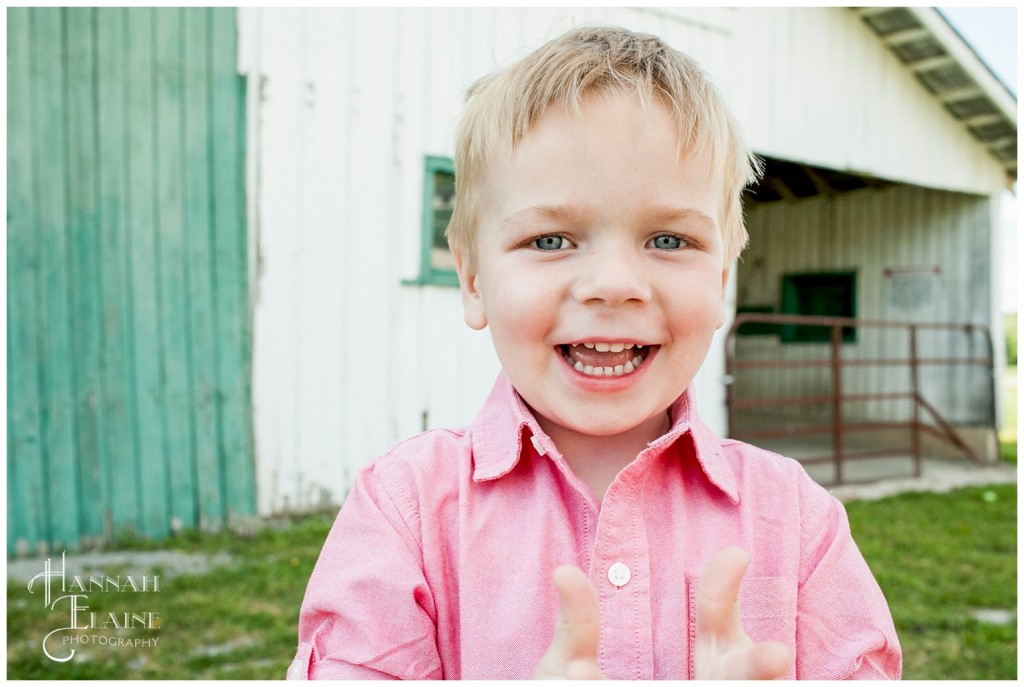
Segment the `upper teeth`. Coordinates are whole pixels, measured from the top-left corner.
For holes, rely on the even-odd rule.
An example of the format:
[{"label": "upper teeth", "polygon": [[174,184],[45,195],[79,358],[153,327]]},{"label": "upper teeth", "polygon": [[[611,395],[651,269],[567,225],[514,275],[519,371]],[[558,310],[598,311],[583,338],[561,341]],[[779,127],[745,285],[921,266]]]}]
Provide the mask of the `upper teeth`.
[{"label": "upper teeth", "polygon": [[582,344],[589,349],[594,349],[599,352],[619,352],[630,349],[634,347],[634,343],[610,343],[598,342],[596,343],[586,342]]}]

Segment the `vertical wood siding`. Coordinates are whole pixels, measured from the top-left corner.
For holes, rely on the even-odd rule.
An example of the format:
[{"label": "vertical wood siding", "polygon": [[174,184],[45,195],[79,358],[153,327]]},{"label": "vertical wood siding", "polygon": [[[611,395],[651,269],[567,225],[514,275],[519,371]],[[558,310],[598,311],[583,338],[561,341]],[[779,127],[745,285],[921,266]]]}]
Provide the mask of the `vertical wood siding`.
[{"label": "vertical wood siding", "polygon": [[126,531],[159,537],[178,527],[214,528],[255,511],[255,493],[249,392],[250,358],[244,182],[244,83],[236,68],[236,29],[233,9],[9,9],[8,14],[8,552],[71,548]]}]

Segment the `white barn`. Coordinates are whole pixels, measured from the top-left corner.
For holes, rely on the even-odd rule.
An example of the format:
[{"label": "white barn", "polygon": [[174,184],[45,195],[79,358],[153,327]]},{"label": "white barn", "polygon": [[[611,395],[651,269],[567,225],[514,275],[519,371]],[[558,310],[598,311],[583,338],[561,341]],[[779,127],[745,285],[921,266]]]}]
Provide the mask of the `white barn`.
[{"label": "white barn", "polygon": [[[435,217],[443,217],[451,202],[445,187],[464,90],[473,81],[580,23],[609,23],[656,34],[697,58],[718,84],[755,150],[768,161],[768,175],[746,209],[752,244],[733,273],[732,299],[740,309],[780,312],[778,282],[796,274],[854,274],[857,318],[978,323],[998,330],[996,279],[998,197],[1016,178],[1016,100],[941,17],[932,9],[883,7],[858,10],[843,8],[537,8],[239,9],[239,68],[248,83],[248,189],[253,332],[253,392],[258,504],[262,515],[330,508],[340,505],[354,472],[398,441],[429,427],[467,424],[474,416],[499,370],[488,336],[463,325],[459,295],[431,238]],[[703,416],[717,431],[726,433],[725,332],[723,328],[696,383]],[[776,342],[749,336],[741,345],[763,349],[783,348]],[[893,294],[910,284],[927,295],[909,299]],[[884,371],[866,379],[885,386]]]}]

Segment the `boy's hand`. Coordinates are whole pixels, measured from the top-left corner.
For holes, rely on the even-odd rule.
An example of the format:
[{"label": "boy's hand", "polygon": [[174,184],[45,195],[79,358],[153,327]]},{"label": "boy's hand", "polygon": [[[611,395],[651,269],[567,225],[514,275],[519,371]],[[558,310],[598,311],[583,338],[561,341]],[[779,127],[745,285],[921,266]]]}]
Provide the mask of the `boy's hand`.
[{"label": "boy's hand", "polygon": [[774,679],[785,673],[791,662],[790,649],[778,642],[763,642],[756,645],[746,634],[740,622],[738,598],[740,583],[750,561],[749,556],[745,551],[736,547],[727,547],[714,555],[701,577],[696,598],[696,632],[694,652],[694,670],[696,679]]},{"label": "boy's hand", "polygon": [[554,636],[551,644],[537,667],[532,679],[606,679],[598,666],[597,655],[600,632],[600,613],[597,593],[589,579],[580,569],[569,565],[562,565],[553,572],[553,579],[560,598],[560,616],[556,622]]},{"label": "boy's hand", "polygon": [[[700,581],[696,598],[695,679],[773,679],[785,673],[791,662],[790,650],[779,642],[765,642],[755,645],[743,630],[739,620],[738,597],[740,582],[749,563],[749,555],[740,548],[730,547],[718,552],[709,563]],[[605,679],[597,660],[600,626],[599,602],[596,591],[587,576],[577,568],[565,565],[556,569],[553,576],[560,598],[561,610],[551,646],[542,658],[534,674],[534,679]]]}]

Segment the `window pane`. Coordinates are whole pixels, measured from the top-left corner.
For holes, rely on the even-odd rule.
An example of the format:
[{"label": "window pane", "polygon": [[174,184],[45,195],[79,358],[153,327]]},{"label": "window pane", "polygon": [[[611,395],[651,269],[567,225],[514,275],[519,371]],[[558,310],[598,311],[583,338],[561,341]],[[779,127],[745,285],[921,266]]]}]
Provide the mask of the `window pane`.
[{"label": "window pane", "polygon": [[445,232],[449,223],[454,208],[455,194],[454,175],[447,172],[435,170],[432,175],[433,183],[433,196],[431,200],[431,206],[433,214],[433,240],[430,249],[430,265],[437,270],[455,270],[454,260],[448,248]]},{"label": "window pane", "polygon": [[[782,283],[782,312],[788,314],[850,318],[856,317],[856,274],[851,273],[813,273],[784,275]],[[825,342],[831,339],[830,327],[817,326],[784,325],[782,329],[782,342]],[[845,326],[842,331],[842,341],[851,342],[856,340],[855,328]]]}]

